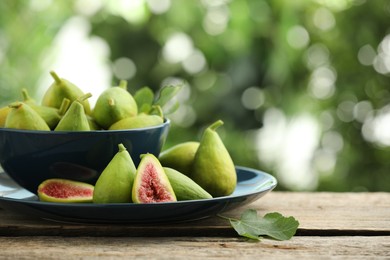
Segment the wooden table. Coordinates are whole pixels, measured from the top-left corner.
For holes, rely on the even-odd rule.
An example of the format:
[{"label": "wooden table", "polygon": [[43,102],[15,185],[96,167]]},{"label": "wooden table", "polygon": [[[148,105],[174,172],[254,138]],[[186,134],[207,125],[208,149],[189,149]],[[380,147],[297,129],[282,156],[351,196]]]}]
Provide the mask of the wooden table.
[{"label": "wooden table", "polygon": [[247,208],[255,208],[260,216],[270,212],[279,212],[285,216],[294,216],[300,223],[297,233],[290,241],[279,241],[264,239],[259,242],[252,242],[238,236],[227,221],[218,217],[214,217],[198,221],[178,224],[152,225],[87,225],[59,223],[42,220],[0,209],[0,259],[113,259],[118,258],[175,259],[244,259],[266,258],[271,259],[327,259],[331,258],[352,259],[390,259],[390,193],[298,193],[273,191],[250,205],[225,213],[226,216],[237,217]]}]

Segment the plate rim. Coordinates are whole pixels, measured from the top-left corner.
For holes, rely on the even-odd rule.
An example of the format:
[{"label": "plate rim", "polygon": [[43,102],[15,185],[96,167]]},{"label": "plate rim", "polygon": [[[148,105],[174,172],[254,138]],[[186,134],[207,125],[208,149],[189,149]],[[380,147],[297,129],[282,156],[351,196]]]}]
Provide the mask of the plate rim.
[{"label": "plate rim", "polygon": [[[63,203],[43,202],[38,200],[37,195],[32,193],[21,187],[15,191],[15,193],[25,190],[31,194],[31,197],[17,198],[6,197],[7,195],[0,196],[0,206],[11,211],[18,212],[24,214],[29,210],[29,215],[34,215],[39,218],[56,222],[101,224],[106,223],[116,224],[123,223],[143,224],[176,222],[177,223],[203,219],[219,213],[246,205],[262,197],[274,189],[278,183],[277,179],[273,175],[257,169],[241,166],[235,166],[237,175],[240,171],[244,171],[256,174],[249,180],[260,177],[266,179],[261,182],[248,192],[244,192],[240,194],[219,197],[208,199],[153,203],[106,203],[102,204],[86,203]],[[154,210],[159,217],[154,217],[143,219],[141,215]],[[92,210],[102,215],[91,217],[85,215],[88,210]],[[166,210],[177,210],[181,214],[165,214]],[[107,217],[108,212],[115,214],[112,218]],[[134,211],[137,214],[133,215]],[[245,178],[242,182],[246,181]]]},{"label": "plate rim", "polygon": [[[228,199],[237,199],[251,195],[253,195],[267,191],[271,191],[277,186],[278,182],[276,178],[272,175],[263,171],[256,169],[248,167],[242,166],[235,166],[236,170],[240,170],[254,172],[258,175],[266,176],[269,180],[270,185],[262,187],[262,189],[243,194],[222,196],[208,199],[187,200],[171,202],[147,203],[139,203],[141,204],[133,203],[95,203],[71,203],[49,202],[45,202],[37,200],[33,200],[26,198],[11,198],[6,195],[0,197],[0,202],[4,200],[11,202],[21,202],[29,204],[48,205],[49,207],[53,206],[74,207],[88,207],[111,206],[119,206],[121,207],[126,206],[145,205],[146,207],[160,205],[167,205],[188,204],[192,202],[204,202],[209,201],[213,202],[222,201]],[[8,195],[21,191],[29,191],[19,186],[16,191]],[[36,198],[35,194],[31,193],[32,195]]]}]

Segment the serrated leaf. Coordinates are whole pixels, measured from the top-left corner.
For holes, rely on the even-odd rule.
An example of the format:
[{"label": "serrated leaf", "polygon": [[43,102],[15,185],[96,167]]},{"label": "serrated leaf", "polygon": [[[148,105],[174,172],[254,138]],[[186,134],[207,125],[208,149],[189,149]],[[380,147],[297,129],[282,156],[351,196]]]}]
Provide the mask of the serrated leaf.
[{"label": "serrated leaf", "polygon": [[133,96],[137,104],[140,113],[141,112],[148,113],[152,106],[155,98],[153,91],[148,87],[144,87],[140,89],[139,89]]},{"label": "serrated leaf", "polygon": [[159,95],[157,99],[154,103],[156,105],[158,105],[163,108],[169,101],[171,101],[174,96],[180,91],[181,87],[182,86],[175,85],[177,86],[169,85],[168,86],[164,86],[160,91]]},{"label": "serrated leaf", "polygon": [[284,217],[279,213],[275,212],[266,214],[263,218],[258,217],[256,210],[252,209],[248,209],[241,214],[241,219],[236,219],[228,218],[232,226],[236,231],[240,235],[252,239],[259,240],[261,236],[267,236],[279,240],[289,240],[293,236],[294,236],[299,225],[299,222],[293,217]]}]

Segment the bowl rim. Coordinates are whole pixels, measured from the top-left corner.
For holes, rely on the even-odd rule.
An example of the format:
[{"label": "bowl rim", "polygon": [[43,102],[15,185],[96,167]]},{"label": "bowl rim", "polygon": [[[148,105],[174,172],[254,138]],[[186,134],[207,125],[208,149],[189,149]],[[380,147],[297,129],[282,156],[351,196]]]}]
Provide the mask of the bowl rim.
[{"label": "bowl rim", "polygon": [[59,131],[49,130],[51,131],[43,130],[32,130],[20,129],[12,128],[0,127],[0,132],[20,133],[27,134],[39,134],[54,135],[75,134],[102,134],[113,133],[134,132],[141,132],[146,130],[150,130],[162,128],[167,127],[169,126],[171,122],[169,118],[164,118],[164,122],[163,123],[158,125],[139,128],[127,129],[109,130],[105,129],[99,130],[77,131]]}]

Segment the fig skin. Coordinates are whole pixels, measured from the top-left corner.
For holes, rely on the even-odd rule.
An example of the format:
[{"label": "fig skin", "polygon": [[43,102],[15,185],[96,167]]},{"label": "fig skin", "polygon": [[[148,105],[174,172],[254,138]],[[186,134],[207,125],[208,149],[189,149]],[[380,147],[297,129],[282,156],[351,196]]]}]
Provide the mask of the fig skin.
[{"label": "fig skin", "polygon": [[132,189],[134,180],[136,173],[136,168],[130,155],[123,144],[118,145],[119,150],[112,159],[103,171],[95,184],[95,188],[93,196],[93,203],[127,203],[132,202]]},{"label": "fig skin", "polygon": [[164,151],[160,153],[159,158],[160,163],[165,167],[173,168],[183,174],[189,176],[191,169],[195,156],[195,154],[199,146],[199,142],[189,141],[190,142],[185,142],[175,145]]},{"label": "fig skin", "polygon": [[132,117],[138,115],[138,108],[135,100],[131,94],[127,90],[127,81],[121,80],[119,86],[112,87],[107,89],[100,94],[97,100],[94,108],[92,114],[93,117],[99,126],[100,125],[103,129],[107,129],[114,123],[128,117]]},{"label": "fig skin", "polygon": [[22,102],[14,102],[8,106],[12,109],[8,113],[5,123],[4,128],[11,128],[29,130],[35,130],[50,131],[49,127],[43,118],[33,109],[27,104]]},{"label": "fig skin", "polygon": [[9,111],[10,113],[11,108],[7,106],[5,107],[0,108],[0,127],[5,127],[6,118],[7,118]]},{"label": "fig skin", "polygon": [[162,117],[155,115],[151,115],[141,114],[136,116],[123,119],[115,123],[111,126],[110,125],[109,130],[113,130],[134,129],[147,127],[156,126],[162,124],[163,124],[164,121]]},{"label": "fig skin", "polygon": [[235,167],[231,157],[223,142],[216,131],[217,128],[224,124],[222,120],[218,120],[206,129],[205,130],[202,136],[199,147],[196,153],[192,167],[191,173],[189,177],[197,183],[214,197],[226,196],[232,194],[236,187],[237,183],[237,177]]},{"label": "fig skin", "polygon": [[173,189],[165,172],[158,159],[152,154],[145,154],[141,155],[141,161],[137,169],[135,178],[132,190],[132,199],[134,203],[154,203],[169,202],[173,202],[177,201],[177,199]]},{"label": "fig skin", "polygon": [[42,182],[38,187],[37,193],[40,200],[46,202],[69,203],[88,203],[92,202],[92,197],[94,186],[90,184],[82,182],[64,179],[49,179]]},{"label": "fig skin", "polygon": [[27,89],[23,88],[22,90],[23,102],[27,104],[33,109],[43,118],[50,128],[50,129],[54,129],[56,127],[62,116],[59,109],[52,107],[45,106],[39,105],[30,97],[28,92]]},{"label": "fig skin", "polygon": [[168,167],[163,167],[166,174],[173,189],[175,194],[178,201],[189,200],[211,199],[213,197],[199,185],[187,176],[176,170]]},{"label": "fig skin", "polygon": [[[49,87],[44,94],[42,101],[42,105],[51,107],[60,108],[62,102],[64,98],[68,99],[72,102],[78,98],[84,95],[84,93],[79,87],[67,80],[59,77],[54,71],[50,71],[51,76],[53,77],[54,81]],[[88,100],[83,100],[82,103],[84,107],[86,114],[91,115],[91,108]]]},{"label": "fig skin", "polygon": [[89,92],[81,97],[73,101],[69,108],[63,116],[54,130],[55,131],[90,131],[90,124],[89,122],[83,106],[82,104],[83,100],[84,100],[92,96]]}]

